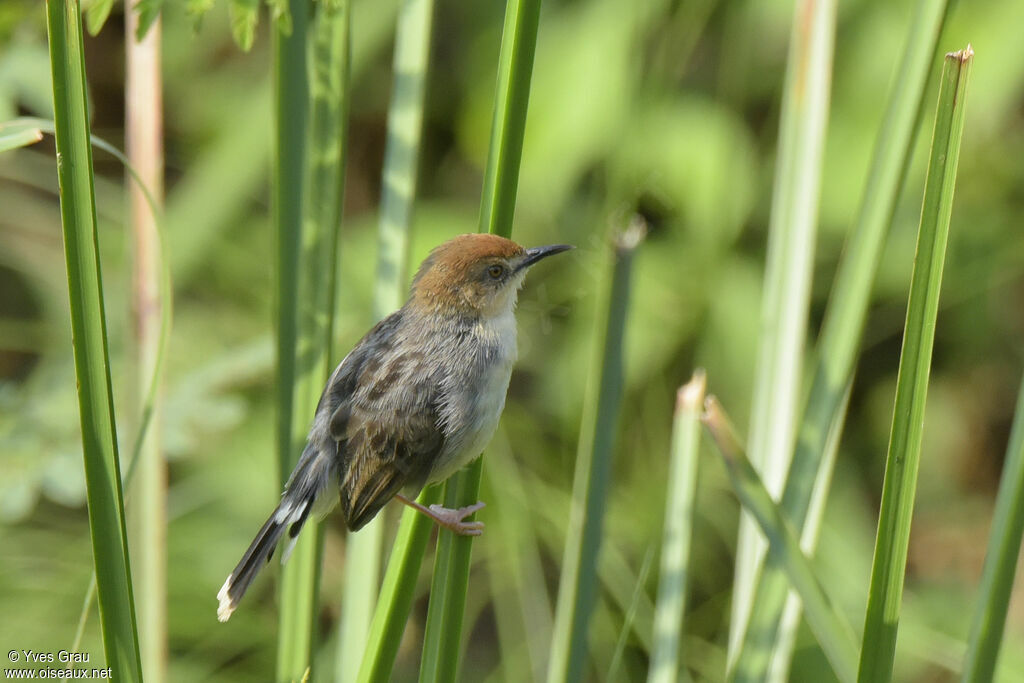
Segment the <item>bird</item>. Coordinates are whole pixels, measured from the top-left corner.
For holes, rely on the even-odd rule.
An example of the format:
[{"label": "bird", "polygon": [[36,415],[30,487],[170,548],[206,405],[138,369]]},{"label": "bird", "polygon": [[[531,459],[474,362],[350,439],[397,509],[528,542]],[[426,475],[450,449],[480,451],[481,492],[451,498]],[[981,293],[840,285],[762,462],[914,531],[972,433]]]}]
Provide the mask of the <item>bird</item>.
[{"label": "bird", "polygon": [[261,568],[268,563],[286,532],[289,539],[281,559],[286,561],[309,514],[322,517],[338,504],[348,530],[357,531],[375,517],[384,505],[394,498],[432,518],[436,523],[461,535],[481,535],[484,523],[464,520],[485,505],[481,502],[459,509],[420,505],[414,500],[424,486],[443,481],[479,456],[493,436],[502,413],[513,365],[517,356],[517,328],[513,310],[527,270],[538,261],[573,248],[564,244],[527,248],[493,233],[462,234],[434,248],[416,271],[407,299],[401,308],[376,324],[335,368],[322,392],[303,452],[287,482],[279,502],[217,594],[219,621],[227,621]]}]

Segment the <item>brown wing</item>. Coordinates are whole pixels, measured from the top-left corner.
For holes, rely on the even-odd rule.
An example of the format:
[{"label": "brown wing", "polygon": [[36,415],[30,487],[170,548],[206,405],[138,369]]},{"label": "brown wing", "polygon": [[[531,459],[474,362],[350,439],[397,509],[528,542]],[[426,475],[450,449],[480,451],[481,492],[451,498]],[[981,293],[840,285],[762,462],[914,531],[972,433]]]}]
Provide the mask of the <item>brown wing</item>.
[{"label": "brown wing", "polygon": [[443,437],[433,418],[424,420],[422,416],[416,420],[384,421],[373,419],[358,420],[359,426],[350,431],[345,447],[350,456],[348,469],[343,476],[341,484],[341,504],[349,529],[357,530],[371,520],[383,506],[404,488],[417,490],[422,487],[443,445]]},{"label": "brown wing", "polygon": [[414,354],[402,354],[384,343],[372,357],[362,362],[353,391],[340,401],[330,419],[330,431],[337,444],[340,461],[340,503],[349,530],[357,530],[371,520],[384,505],[402,489],[415,491],[422,487],[443,447],[444,437],[439,427],[434,384],[424,370],[422,359]]}]

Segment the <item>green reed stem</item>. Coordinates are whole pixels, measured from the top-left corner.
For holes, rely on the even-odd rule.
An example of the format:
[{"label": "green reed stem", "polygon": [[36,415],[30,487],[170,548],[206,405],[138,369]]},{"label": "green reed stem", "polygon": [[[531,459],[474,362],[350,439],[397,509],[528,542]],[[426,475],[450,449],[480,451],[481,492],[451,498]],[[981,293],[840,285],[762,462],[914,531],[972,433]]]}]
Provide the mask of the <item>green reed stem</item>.
[{"label": "green reed stem", "polygon": [[[793,451],[807,323],[825,134],[827,128],[836,9],[836,0],[798,0],[794,7],[781,114],[777,161],[772,199],[758,357],[751,410],[749,456],[774,497],[781,493]],[[735,664],[746,625],[750,618],[754,583],[764,556],[764,544],[750,518],[744,515],[740,519],[728,651],[730,665]]]},{"label": "green reed stem", "polygon": [[30,123],[15,119],[16,120],[0,123],[0,153],[34,144],[42,140],[44,131]]},{"label": "green reed stem", "polygon": [[[816,522],[810,512],[816,481],[821,481],[826,494],[831,477],[820,478],[827,435],[842,428],[842,397],[851,381],[877,266],[911,155],[912,144],[940,34],[949,5],[948,0],[919,0],[910,28],[894,86],[890,94],[883,124],[877,139],[857,219],[841,257],[813,362],[810,394],[805,403],[793,458],[779,506],[797,531]],[[783,570],[768,558],[755,585],[750,618],[735,668],[738,680],[761,680],[775,648],[775,661],[788,658],[792,650],[777,646],[789,586]]]},{"label": "green reed stem", "polygon": [[286,481],[297,457],[292,427],[297,325],[298,262],[303,214],[303,188],[309,92],[307,71],[306,40],[309,4],[304,0],[289,0],[293,24],[291,33],[286,35],[277,26],[273,31],[275,132],[271,206],[275,237],[276,273],[277,278],[274,304],[276,328],[276,359],[275,382],[277,397],[276,430],[279,480],[282,486]]},{"label": "green reed stem", "polygon": [[632,597],[623,617],[623,621],[608,669],[606,680],[611,681],[621,680],[623,662],[626,646],[628,641],[645,593],[646,583],[653,561],[655,548],[652,544],[646,552],[638,573]]},{"label": "green reed stem", "polygon": [[418,166],[420,153],[433,20],[434,0],[403,0],[399,13],[395,45],[392,93],[388,113],[388,129],[382,178],[381,212],[378,236],[378,263],[374,301],[374,318],[379,320],[398,308],[404,300],[408,283],[411,225],[418,181]]},{"label": "green reed stem", "polygon": [[1008,608],[1010,603],[1024,529],[1024,382],[1019,395],[995,508],[993,523],[982,577],[980,595],[972,623],[962,677],[963,683],[982,683],[993,680],[1004,632]]},{"label": "green reed stem", "polygon": [[924,414],[941,283],[964,119],[967,83],[974,52],[969,48],[945,57],[931,147],[898,376],[892,426],[888,452],[858,677],[860,683],[885,683],[891,679],[923,431]]},{"label": "green reed stem", "polygon": [[[507,237],[511,234],[540,10],[540,0],[508,0],[499,61],[491,138],[481,203],[480,230]],[[432,621],[428,618],[420,680],[434,682],[453,681],[457,675],[462,631],[463,612],[466,596],[473,537],[463,536],[443,540],[453,532],[442,530],[437,555],[430,608],[437,617]],[[479,460],[451,478],[446,485],[445,501],[447,506],[460,507],[475,503],[479,492],[482,464]]]},{"label": "green reed stem", "polygon": [[745,509],[753,516],[768,543],[768,552],[784,570],[790,582],[803,602],[808,623],[840,681],[850,683],[856,679],[857,650],[852,629],[828,597],[810,562],[801,549],[797,536],[776,505],[744,452],[730,422],[714,396],[709,396],[705,403],[706,411],[702,417],[723,456],[733,487]]},{"label": "green reed stem", "polygon": [[[283,486],[296,462],[303,438],[294,427],[298,325],[299,258],[303,223],[303,190],[308,123],[309,87],[307,69],[307,36],[310,4],[304,0],[290,0],[289,5],[293,23],[291,32],[286,34],[280,26],[273,27],[275,137],[271,204],[275,238],[276,272],[275,303],[277,420],[276,427],[279,486]],[[310,524],[294,546],[290,566],[283,570],[279,589],[281,610],[279,617],[276,675],[278,681],[300,679],[306,674],[312,645],[311,594],[298,584],[308,575],[314,548],[309,547],[316,537],[315,525]]]},{"label": "green reed stem", "polygon": [[91,534],[106,663],[116,680],[140,681],[142,677],[124,515],[114,414],[98,244],[80,6],[75,0],[48,0],[47,21],[54,99],[57,163],[72,332]]},{"label": "green reed stem", "polygon": [[[403,513],[374,614],[357,680],[361,683],[386,683],[391,680],[391,674],[415,595],[416,584],[425,551],[434,522],[426,516],[407,506]],[[441,501],[442,486],[430,486],[422,492],[417,501],[425,507]]]},{"label": "green reed stem", "polygon": [[[303,173],[301,239],[297,263],[296,330],[291,429],[294,447],[289,455],[292,466],[296,462],[330,370],[338,237],[343,201],[348,103],[350,12],[349,0],[318,4],[309,30],[308,77],[310,104]],[[319,581],[323,534],[311,520],[282,572],[278,679],[300,680],[309,668],[315,639]]]},{"label": "green reed stem", "polygon": [[[392,95],[388,113],[388,132],[385,152],[378,247],[378,262],[373,308],[374,320],[380,320],[401,305],[407,287],[412,215],[415,202],[433,13],[433,0],[405,0],[400,9],[395,45]],[[384,520],[381,514],[348,539],[344,593],[341,609],[340,641],[335,677],[341,681],[353,681],[357,678],[366,646],[378,593],[384,528]]]},{"label": "green reed stem", "polygon": [[[460,653],[461,635],[464,617],[472,547],[468,537],[459,536],[447,530],[439,530],[419,679],[420,683],[457,680]],[[452,479],[445,487],[443,506],[454,509],[465,505],[460,501],[474,501],[478,499],[482,469],[482,459],[478,458],[465,469],[461,477]]]},{"label": "green reed stem", "polygon": [[[131,500],[132,482],[138,469],[141,453],[153,422],[171,328],[173,301],[170,270],[162,226],[162,215],[155,195],[146,184],[140,172],[121,151],[105,140],[90,134],[90,145],[112,155],[122,164],[145,203],[151,215],[159,267],[159,285],[160,315],[158,343],[146,390],[142,400],[139,423],[122,481],[125,500]],[[96,578],[94,569],[85,596],[76,631],[69,648],[70,652],[79,652],[86,624],[96,593]],[[56,126],[54,121],[31,117],[27,117],[10,122],[27,126],[41,133],[56,135]]]},{"label": "green reed stem", "polygon": [[655,640],[648,677],[648,683],[674,683],[677,679],[681,664],[680,644],[684,633],[683,625],[689,569],[690,548],[696,495],[700,430],[699,417],[702,410],[706,383],[704,370],[697,370],[690,381],[678,390],[673,425],[667,501],[665,510],[659,581],[655,618]]},{"label": "green reed stem", "polygon": [[571,506],[556,608],[552,648],[547,678],[550,683],[583,680],[587,651],[587,634],[597,590],[597,557],[601,542],[603,518],[609,484],[611,461],[617,430],[619,406],[623,389],[623,342],[625,322],[629,303],[629,287],[633,252],[645,233],[644,225],[637,220],[616,241],[608,273],[603,279],[590,376],[586,393],[576,463]]}]

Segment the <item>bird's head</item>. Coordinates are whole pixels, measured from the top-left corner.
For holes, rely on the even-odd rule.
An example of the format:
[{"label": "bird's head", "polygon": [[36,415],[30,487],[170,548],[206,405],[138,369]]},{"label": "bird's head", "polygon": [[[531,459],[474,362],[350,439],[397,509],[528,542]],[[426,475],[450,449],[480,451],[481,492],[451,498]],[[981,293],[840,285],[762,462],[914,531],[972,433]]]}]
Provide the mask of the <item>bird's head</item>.
[{"label": "bird's head", "polygon": [[492,317],[509,311],[514,307],[518,290],[529,267],[545,257],[571,249],[570,245],[552,245],[525,249],[511,240],[491,234],[478,233],[460,235],[436,247],[422,263],[413,281],[409,304],[423,312],[445,312]]}]

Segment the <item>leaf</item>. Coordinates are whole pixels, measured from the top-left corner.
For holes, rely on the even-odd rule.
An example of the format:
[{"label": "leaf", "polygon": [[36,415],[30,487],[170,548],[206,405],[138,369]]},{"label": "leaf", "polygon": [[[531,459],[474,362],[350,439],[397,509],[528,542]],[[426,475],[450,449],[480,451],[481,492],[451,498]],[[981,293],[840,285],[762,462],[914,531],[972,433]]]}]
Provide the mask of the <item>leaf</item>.
[{"label": "leaf", "polygon": [[42,138],[42,131],[37,127],[28,123],[22,122],[16,120],[11,122],[0,123],[0,153],[14,149],[28,146],[40,141]]},{"label": "leaf", "polygon": [[275,23],[276,27],[286,36],[290,36],[292,31],[292,19],[289,7],[288,0],[265,0],[270,12],[271,20]]},{"label": "leaf", "polygon": [[973,683],[992,680],[1003,642],[1007,614],[1010,604],[1024,530],[1024,384],[1022,384],[1016,409],[997,497],[978,601],[976,605],[961,680],[965,683]]},{"label": "leaf", "polygon": [[88,509],[106,666],[115,680],[142,680],[132,583],[125,527],[106,317],[99,266],[96,205],[88,113],[88,97],[80,9],[77,3],[46,3],[47,30],[50,46],[55,118],[55,142],[59,188],[65,260],[68,265],[68,292],[85,472],[89,497]]},{"label": "leaf", "polygon": [[138,22],[135,35],[136,42],[143,40],[154,23],[161,13],[165,0],[139,0],[131,10],[138,13]]},{"label": "leaf", "polygon": [[[214,6],[216,0],[185,0],[185,10],[187,15],[192,18],[197,29],[201,20]],[[151,0],[154,1],[163,1],[161,0]]]},{"label": "leaf", "polygon": [[244,51],[250,51],[254,40],[255,30],[258,24],[258,0],[229,0],[229,12],[232,34],[237,45]]},{"label": "leaf", "polygon": [[85,11],[86,17],[86,27],[90,35],[94,36],[98,34],[104,25],[110,13],[115,0],[94,0],[87,4]]},{"label": "leaf", "polygon": [[657,602],[654,622],[655,636],[648,681],[674,681],[681,662],[685,661],[680,645],[683,641],[687,586],[692,569],[690,563],[692,533],[696,499],[700,426],[699,420],[702,409],[707,377],[702,369],[697,369],[689,382],[678,390],[672,432],[668,489],[664,520]]},{"label": "leaf", "polygon": [[936,324],[964,120],[967,85],[974,53],[969,46],[964,50],[946,55],[941,78],[909,296],[880,509],[858,677],[859,683],[887,683],[892,677],[912,518],[922,447],[924,419]]},{"label": "leaf", "polygon": [[[723,458],[734,489],[742,505],[755,521],[767,543],[768,551],[784,569],[792,586],[803,602],[807,622],[839,680],[846,682],[855,680],[857,653],[852,629],[825,591],[813,565],[801,549],[798,537],[772,498],[742,447],[738,436],[716,397],[710,395],[705,402],[705,412],[700,418],[711,434]],[[729,676],[729,681],[736,680],[738,671]]]}]

